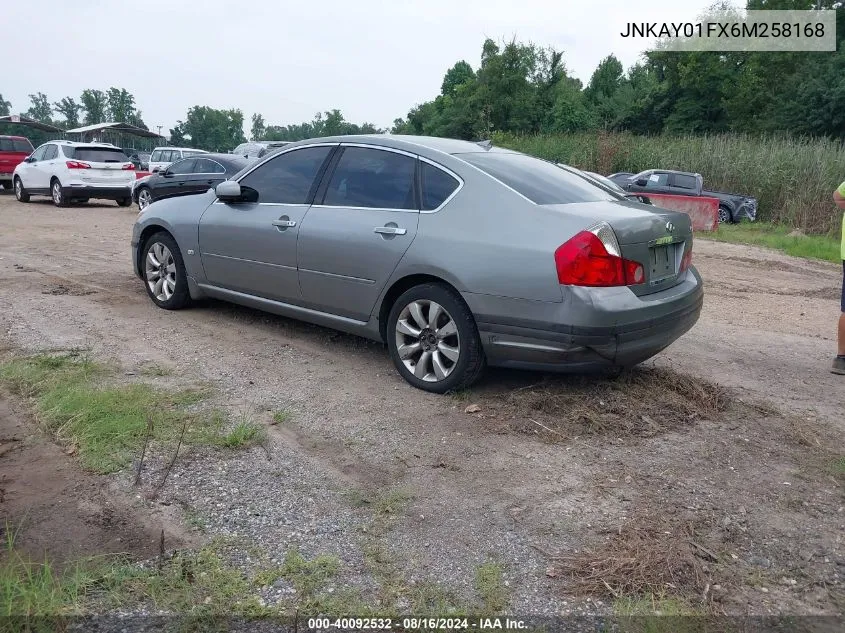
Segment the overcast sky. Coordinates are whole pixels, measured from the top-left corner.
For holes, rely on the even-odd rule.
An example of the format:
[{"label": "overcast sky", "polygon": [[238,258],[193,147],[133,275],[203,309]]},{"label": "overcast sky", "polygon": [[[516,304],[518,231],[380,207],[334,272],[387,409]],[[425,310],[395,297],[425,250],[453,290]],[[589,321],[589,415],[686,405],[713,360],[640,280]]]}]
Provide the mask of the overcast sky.
[{"label": "overcast sky", "polygon": [[133,94],[148,126],[165,132],[194,105],[242,109],[247,123],[254,112],[261,112],[269,124],[287,124],[310,120],[316,112],[338,107],[349,121],[386,127],[416,104],[437,96],[445,70],[463,58],[477,69],[484,38],[516,39],[562,50],[567,69],[586,84],[599,60],[613,52],[628,68],[651,43],[644,41],[620,38],[625,22],[659,17],[662,21],[693,21],[712,0],[275,0],[21,0],[2,3],[2,49],[8,57],[0,92],[17,113],[30,107],[27,94],[42,91],[54,102],[67,95],[77,98],[84,88],[124,87]]}]

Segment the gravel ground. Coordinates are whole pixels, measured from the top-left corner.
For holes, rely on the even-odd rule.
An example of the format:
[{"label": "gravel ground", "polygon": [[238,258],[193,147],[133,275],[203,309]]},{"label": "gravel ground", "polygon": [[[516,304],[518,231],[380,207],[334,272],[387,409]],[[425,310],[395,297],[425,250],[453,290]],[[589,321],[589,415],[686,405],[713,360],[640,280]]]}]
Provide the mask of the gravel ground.
[{"label": "gravel ground", "polygon": [[[151,378],[163,387],[208,384],[216,391],[215,404],[268,425],[267,445],[233,453],[187,452],[177,462],[157,503],[170,504],[203,524],[207,535],[229,535],[257,545],[279,562],[292,547],[309,557],[328,552],[343,561],[337,585],[354,585],[375,600],[382,582],[366,552],[381,547],[404,584],[436,583],[477,604],[474,582],[478,566],[493,561],[502,567],[509,612],[538,615],[606,613],[612,600],[573,595],[568,577],[552,572],[556,556],[598,546],[635,513],[672,517],[688,506],[709,545],[736,552],[731,594],[720,598],[728,612],[837,613],[843,565],[842,486],[807,468],[814,451],[789,440],[789,420],[800,419],[824,437],[843,430],[841,380],[826,372],[832,354],[840,270],[835,266],[792,259],[760,249],[697,240],[695,259],[708,287],[700,324],[651,363],[729,386],[735,406],[718,415],[700,417],[680,427],[641,437],[608,431],[557,441],[516,430],[516,422],[554,424],[554,415],[533,411],[495,412],[496,399],[516,389],[531,389],[543,376],[492,370],[480,386],[460,399],[427,394],[411,388],[397,376],[383,347],[329,330],[213,301],[179,313],[155,309],[131,271],[128,240],[135,213],[105,204],[56,209],[47,203],[20,204],[0,195],[0,330],[14,348],[26,351],[80,346],[136,375],[149,362],[171,369],[172,375]],[[131,489],[129,472],[116,476],[115,482],[143,513],[153,507]],[[778,586],[779,576],[797,568],[810,583],[797,589]],[[756,555],[772,563],[755,577],[770,590],[762,592],[745,578],[757,570],[747,561]],[[748,509],[744,532],[732,533],[723,518],[740,516],[739,504]],[[145,478],[152,480],[169,458],[155,453],[145,466]],[[738,401],[772,402],[783,414],[763,413]],[[290,421],[271,426],[272,411],[289,411]],[[263,596],[270,601],[286,596],[283,583]],[[482,407],[478,414],[463,413],[470,402]]]}]

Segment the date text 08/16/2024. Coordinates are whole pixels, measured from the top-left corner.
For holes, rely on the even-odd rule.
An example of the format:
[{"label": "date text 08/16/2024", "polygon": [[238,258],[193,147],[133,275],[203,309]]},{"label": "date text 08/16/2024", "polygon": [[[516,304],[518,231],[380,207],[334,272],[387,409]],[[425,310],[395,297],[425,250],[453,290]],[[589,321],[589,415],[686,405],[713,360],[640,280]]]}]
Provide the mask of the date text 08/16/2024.
[{"label": "date text 08/16/2024", "polygon": [[408,617],[399,619],[385,618],[309,618],[308,623],[308,629],[317,631],[324,630],[407,630],[411,631],[418,630],[520,630],[528,627],[523,620],[497,617],[487,618],[442,618]]}]

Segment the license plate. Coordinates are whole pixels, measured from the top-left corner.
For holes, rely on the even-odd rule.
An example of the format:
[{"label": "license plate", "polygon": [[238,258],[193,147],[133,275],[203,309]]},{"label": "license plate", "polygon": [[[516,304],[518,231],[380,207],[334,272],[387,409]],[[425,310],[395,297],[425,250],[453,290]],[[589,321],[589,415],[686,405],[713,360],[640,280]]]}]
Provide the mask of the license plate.
[{"label": "license plate", "polygon": [[653,281],[674,275],[676,273],[675,268],[675,245],[656,246],[650,249],[650,259],[651,269],[649,279]]}]

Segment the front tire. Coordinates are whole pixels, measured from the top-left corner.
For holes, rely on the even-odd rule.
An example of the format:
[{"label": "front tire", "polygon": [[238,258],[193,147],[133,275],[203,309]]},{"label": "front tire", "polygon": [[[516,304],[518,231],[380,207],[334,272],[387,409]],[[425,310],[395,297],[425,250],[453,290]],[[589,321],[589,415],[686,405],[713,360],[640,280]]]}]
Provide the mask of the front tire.
[{"label": "front tire", "polygon": [[144,275],[144,284],[148,294],[154,303],[161,308],[171,310],[181,309],[189,305],[191,300],[188,288],[186,269],[178,246],[172,236],[165,232],[158,232],[145,241],[142,253],[142,268]]},{"label": "front tire", "polygon": [[727,206],[723,205],[719,205],[718,212],[718,222],[721,224],[728,224],[733,222],[733,218],[732,214],[730,210]]},{"label": "front tire", "polygon": [[28,203],[30,200],[30,195],[26,191],[19,176],[14,179],[14,190],[16,199],[20,202],[24,203]]},{"label": "front tire", "polygon": [[51,184],[51,195],[53,202],[56,207],[64,207],[68,206],[63,190],[62,186],[59,180],[54,178]]},{"label": "front tire", "polygon": [[434,393],[443,393],[467,387],[479,379],[484,369],[486,362],[476,324],[470,311],[460,296],[447,285],[434,283],[416,286],[406,291],[396,300],[389,314],[387,326],[387,344],[394,363],[401,376],[414,387]]},{"label": "front tire", "polygon": [[118,206],[121,207],[128,207],[132,205],[132,201],[131,197],[127,197],[127,198],[120,199],[116,201]]}]

